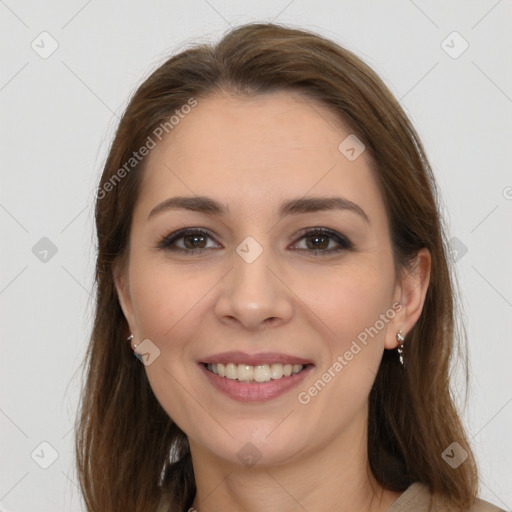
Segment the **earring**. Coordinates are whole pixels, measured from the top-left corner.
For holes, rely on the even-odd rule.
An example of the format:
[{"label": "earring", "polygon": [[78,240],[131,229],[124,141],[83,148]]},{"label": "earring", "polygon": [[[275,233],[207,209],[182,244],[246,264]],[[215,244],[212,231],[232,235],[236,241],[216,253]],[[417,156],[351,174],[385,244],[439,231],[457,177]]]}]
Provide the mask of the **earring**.
[{"label": "earring", "polygon": [[403,344],[404,340],[405,342],[405,337],[401,328],[396,335],[396,339],[400,342],[400,344],[397,348],[397,351],[399,355],[400,363],[404,366],[405,366],[403,352],[404,347]]},{"label": "earring", "polygon": [[[134,336],[135,335],[131,334],[130,335],[127,339],[126,341],[129,342],[132,340],[133,340]],[[136,344],[133,345],[135,349],[137,346]]]}]

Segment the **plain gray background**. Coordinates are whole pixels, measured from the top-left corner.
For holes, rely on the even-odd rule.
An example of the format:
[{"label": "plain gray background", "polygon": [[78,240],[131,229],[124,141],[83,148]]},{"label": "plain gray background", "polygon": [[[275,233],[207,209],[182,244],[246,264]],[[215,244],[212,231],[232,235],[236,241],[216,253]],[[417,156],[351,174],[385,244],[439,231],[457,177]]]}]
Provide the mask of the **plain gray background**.
[{"label": "plain gray background", "polygon": [[[410,117],[421,136],[440,185],[445,206],[444,213],[455,252],[467,326],[472,374],[469,405],[463,414],[481,470],[480,496],[510,511],[512,506],[512,381],[509,370],[512,359],[512,181],[510,144],[512,132],[512,2],[504,0],[454,1],[375,1],[281,0],[256,2],[217,0],[120,2],[89,0],[43,2],[0,0],[1,64],[0,68],[1,150],[0,222],[2,237],[0,281],[1,324],[0,395],[0,509],[5,512],[81,511],[73,454],[73,427],[80,384],[79,368],[91,328],[95,242],[93,226],[93,193],[121,112],[140,81],[171,54],[193,42],[217,40],[229,27],[252,21],[273,21],[317,31],[352,49],[382,76]],[[460,381],[455,373],[454,396],[460,397]]]}]

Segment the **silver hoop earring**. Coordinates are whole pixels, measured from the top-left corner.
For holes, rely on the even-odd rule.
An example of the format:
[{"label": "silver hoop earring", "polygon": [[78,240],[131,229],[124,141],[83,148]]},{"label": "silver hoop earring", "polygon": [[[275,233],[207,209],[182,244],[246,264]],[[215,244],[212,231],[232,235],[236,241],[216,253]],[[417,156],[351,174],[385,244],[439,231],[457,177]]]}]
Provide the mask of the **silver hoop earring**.
[{"label": "silver hoop earring", "polygon": [[[128,342],[132,342],[130,341],[133,340],[134,336],[135,335],[131,334],[130,335],[127,339],[126,341]],[[132,345],[135,347],[133,348],[137,348],[137,345],[136,344]]]}]

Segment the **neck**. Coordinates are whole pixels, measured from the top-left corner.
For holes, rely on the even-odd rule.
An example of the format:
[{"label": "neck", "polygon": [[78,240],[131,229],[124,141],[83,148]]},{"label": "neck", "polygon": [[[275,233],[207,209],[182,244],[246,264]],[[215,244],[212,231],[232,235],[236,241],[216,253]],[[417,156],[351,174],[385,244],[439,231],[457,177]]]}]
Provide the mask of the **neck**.
[{"label": "neck", "polygon": [[262,468],[256,467],[249,468],[227,462],[191,442],[191,451],[197,490],[192,509],[198,512],[224,512],[228,510],[242,510],[246,512],[295,512],[299,510],[350,512],[357,510],[368,512],[384,512],[400,494],[384,489],[374,478],[368,465],[367,448],[367,432],[365,418],[363,414],[359,421],[354,421],[341,436],[312,451],[287,463]]}]

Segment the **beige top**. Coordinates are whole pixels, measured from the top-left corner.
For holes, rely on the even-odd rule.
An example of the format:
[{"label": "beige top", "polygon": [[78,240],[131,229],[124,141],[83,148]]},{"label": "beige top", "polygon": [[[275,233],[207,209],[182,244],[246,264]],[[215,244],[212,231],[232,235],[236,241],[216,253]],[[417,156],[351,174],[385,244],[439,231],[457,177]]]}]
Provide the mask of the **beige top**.
[{"label": "beige top", "polygon": [[[424,484],[419,482],[415,482],[408,487],[403,493],[391,506],[386,509],[386,512],[433,512],[431,508],[431,494],[429,488]],[[475,502],[468,512],[505,512],[504,510],[484,500],[477,498]],[[438,509],[438,512],[448,512],[449,508]]]}]

